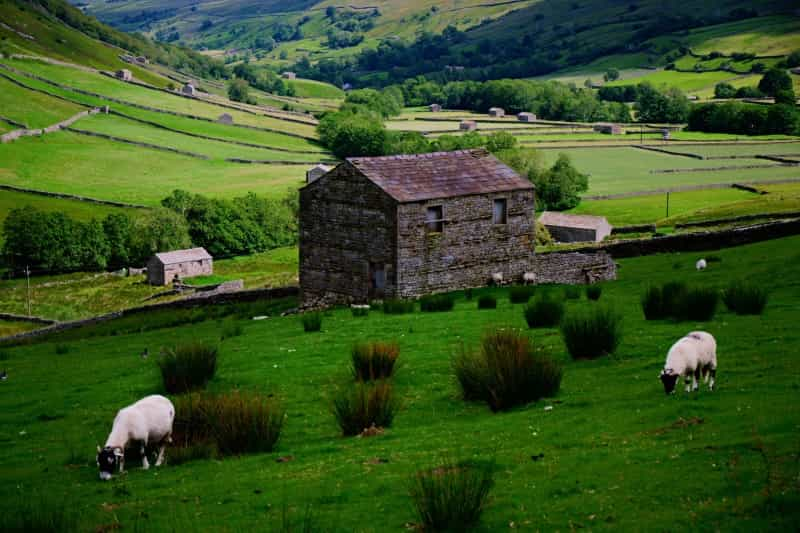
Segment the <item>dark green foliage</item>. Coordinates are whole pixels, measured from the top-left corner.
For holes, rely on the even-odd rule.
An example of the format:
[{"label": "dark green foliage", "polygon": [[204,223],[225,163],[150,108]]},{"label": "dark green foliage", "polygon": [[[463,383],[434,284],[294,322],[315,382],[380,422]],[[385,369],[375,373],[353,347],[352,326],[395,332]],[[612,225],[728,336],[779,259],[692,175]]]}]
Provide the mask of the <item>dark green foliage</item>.
[{"label": "dark green foliage", "polygon": [[68,353],[71,349],[69,345],[67,344],[60,343],[55,345],[55,353],[58,355],[63,355]]},{"label": "dark green foliage", "polygon": [[357,106],[352,106],[339,112],[327,114],[320,122],[317,128],[321,142],[326,146],[338,157],[342,158],[360,156],[376,156],[384,154],[387,141],[387,134],[380,115],[375,112],[364,110]]},{"label": "dark green foliage", "polygon": [[196,393],[177,399],[175,403],[176,413],[173,428],[173,439],[178,447],[198,447],[193,452],[184,452],[190,457],[206,454],[214,455],[217,450],[222,456],[269,452],[273,451],[281,433],[285,417],[284,409],[274,400],[264,395],[235,391],[230,393],[218,394]]},{"label": "dark green foliage", "polygon": [[213,377],[217,369],[218,349],[216,345],[202,342],[187,343],[167,349],[165,354],[158,359],[157,363],[161,372],[164,390],[171,394],[179,394],[203,388]]},{"label": "dark green foliage", "polygon": [[567,313],[561,323],[561,332],[568,351],[574,359],[593,359],[605,355],[614,353],[622,338],[622,320],[621,316],[608,307],[594,306],[593,307],[580,309]]},{"label": "dark green foliage", "polygon": [[711,320],[714,315],[719,295],[717,291],[713,289],[700,287],[688,287],[684,282],[674,281],[666,283],[661,287],[653,286],[647,288],[641,299],[641,304],[646,320],[658,320],[670,318],[675,320],[684,321],[688,320],[703,321]]},{"label": "dark green foliage", "polygon": [[598,285],[588,285],[586,288],[587,299],[595,301],[599,300],[601,296],[602,292],[602,287]]},{"label": "dark green foliage", "polygon": [[558,392],[563,371],[560,364],[541,351],[534,348],[527,336],[520,331],[512,329],[497,329],[488,332],[483,336],[480,347],[476,352],[464,349],[453,359],[453,366],[462,397],[469,401],[485,401],[494,412],[505,410],[543,398],[553,396]]},{"label": "dark green foliage", "polygon": [[301,321],[303,329],[306,333],[313,332],[318,332],[321,330],[322,320],[322,313],[318,312],[309,312],[301,315]]},{"label": "dark green foliage", "polygon": [[79,515],[74,512],[74,505],[58,497],[37,493],[33,494],[22,494],[16,495],[4,502],[7,507],[6,511],[0,514],[0,531],[7,532],[66,533],[79,531],[78,522]]},{"label": "dark green foliage", "polygon": [[793,84],[790,76],[785,69],[775,67],[768,70],[759,82],[758,89],[766,95],[775,97],[780,91],[793,91]]},{"label": "dark green foliage", "polygon": [[564,287],[564,297],[567,299],[580,299],[581,291],[580,287],[573,285],[568,285]]},{"label": "dark green foliage", "polygon": [[353,317],[364,317],[368,316],[370,311],[370,307],[363,307],[359,306],[361,307],[351,307],[351,312]]},{"label": "dark green foliage", "polygon": [[731,311],[739,315],[761,315],[768,301],[768,294],[766,290],[759,286],[746,281],[741,280],[732,282],[724,291],[722,298],[727,308]]},{"label": "dark green foliage", "polygon": [[201,442],[187,446],[174,445],[170,447],[166,455],[166,460],[169,465],[178,465],[200,460],[207,460],[216,458],[219,453],[214,442],[210,441]]},{"label": "dark green foliage", "polygon": [[677,307],[675,315],[675,319],[686,321],[709,321],[713,319],[719,298],[719,292],[715,289],[704,287],[690,287],[684,294]]},{"label": "dark green foliage", "polygon": [[779,102],[771,106],[764,106],[739,102],[728,102],[720,104],[702,104],[693,106],[688,119],[688,129],[696,131],[753,135],[782,134],[793,135],[800,132],[800,113],[795,106]]},{"label": "dark green foliage", "polygon": [[456,463],[448,461],[434,468],[416,472],[410,483],[409,492],[420,523],[425,531],[468,531],[478,524],[490,492],[494,484],[494,465],[471,462],[462,462]]},{"label": "dark green foliage", "polygon": [[391,299],[383,300],[382,309],[385,314],[402,314],[413,313],[415,305],[413,300]]},{"label": "dark green foliage", "polygon": [[715,87],[715,92],[714,97],[718,99],[728,99],[736,97],[736,88],[730,84],[725,82],[720,82]]},{"label": "dark green foliage", "polygon": [[473,289],[471,288],[469,288],[464,291],[464,295],[467,300],[472,300],[473,296]]},{"label": "dark green foliage", "polygon": [[0,361],[7,361],[10,357],[9,352],[5,350],[0,350]]},{"label": "dark green foliage", "polygon": [[240,336],[244,333],[244,329],[241,323],[230,319],[223,321],[221,332],[221,340],[227,339]]},{"label": "dark green foliage", "polygon": [[578,171],[572,164],[568,154],[559,154],[557,160],[549,170],[537,174],[532,181],[536,187],[537,199],[537,204],[540,209],[557,211],[570,209],[578,205],[580,201],[580,194],[588,189],[588,176]]},{"label": "dark green foliage", "polygon": [[647,82],[638,85],[638,93],[635,107],[638,113],[639,121],[644,122],[669,123],[685,123],[690,111],[689,101],[683,93],[676,89],[670,89],[663,93],[659,91]]},{"label": "dark green foliage", "polygon": [[249,83],[243,79],[233,79],[228,86],[228,98],[233,101],[246,103],[249,99]]},{"label": "dark green foliage", "polygon": [[399,345],[395,342],[366,342],[354,345],[352,352],[352,369],[354,377],[358,381],[370,381],[390,378],[393,374],[399,354]]},{"label": "dark green foliage", "polygon": [[529,301],[531,297],[535,294],[536,290],[535,286],[531,285],[525,286],[512,286],[509,290],[509,301],[513,304],[525,303]]},{"label": "dark green foliage", "polygon": [[555,298],[546,292],[533,298],[524,309],[524,316],[529,328],[552,327],[557,326],[560,322],[564,312],[564,305],[563,301]]},{"label": "dark green foliage", "polygon": [[335,418],[344,436],[355,436],[372,427],[381,428],[389,428],[400,406],[399,400],[395,399],[392,383],[385,381],[378,381],[369,383],[355,382],[336,391],[332,404],[332,410]]},{"label": "dark green foliage", "polygon": [[439,294],[424,296],[419,300],[421,312],[434,312],[449,311],[453,309],[455,301],[454,297],[449,294]]},{"label": "dark green foliage", "polygon": [[477,302],[478,309],[496,309],[497,305],[497,301],[495,297],[491,295],[481,295],[478,299],[478,304]]}]

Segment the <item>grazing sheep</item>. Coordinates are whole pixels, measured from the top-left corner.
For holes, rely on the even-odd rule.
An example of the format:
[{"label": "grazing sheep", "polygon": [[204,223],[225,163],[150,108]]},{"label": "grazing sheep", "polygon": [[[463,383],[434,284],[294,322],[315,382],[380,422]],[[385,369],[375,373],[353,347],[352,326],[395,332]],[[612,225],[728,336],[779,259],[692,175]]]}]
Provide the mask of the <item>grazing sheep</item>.
[{"label": "grazing sheep", "polygon": [[664,369],[659,376],[664,386],[665,394],[673,393],[679,376],[684,376],[687,393],[699,389],[698,381],[702,372],[705,382],[709,383],[709,391],[714,389],[717,364],[716,353],[716,342],[713,336],[707,332],[698,331],[689,333],[674,344],[668,352]]},{"label": "grazing sheep", "polygon": [[131,405],[120,410],[114,420],[112,430],[103,449],[98,446],[97,462],[100,469],[100,479],[107,480],[111,478],[114,469],[118,464],[120,473],[124,472],[124,450],[132,440],[140,443],[144,469],[148,469],[149,465],[146,454],[146,445],[150,442],[154,442],[160,445],[156,466],[160,466],[163,462],[166,444],[171,441],[172,428],[175,412],[174,406],[170,400],[160,395],[150,395]]},{"label": "grazing sheep", "polygon": [[503,282],[504,277],[502,272],[496,272],[491,274],[491,280],[494,285],[501,285]]},{"label": "grazing sheep", "polygon": [[706,269],[707,265],[707,263],[705,259],[702,258],[696,262],[696,269],[699,271]]},{"label": "grazing sheep", "polygon": [[524,272],[523,275],[523,282],[526,284],[534,284],[536,280],[536,274],[533,272]]}]

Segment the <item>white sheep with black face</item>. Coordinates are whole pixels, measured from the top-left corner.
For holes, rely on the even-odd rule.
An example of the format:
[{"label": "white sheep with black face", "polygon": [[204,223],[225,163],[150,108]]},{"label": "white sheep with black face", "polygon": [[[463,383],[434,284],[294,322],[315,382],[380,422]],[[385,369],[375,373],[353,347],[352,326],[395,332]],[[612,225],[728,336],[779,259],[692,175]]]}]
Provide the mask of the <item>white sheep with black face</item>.
[{"label": "white sheep with black face", "polygon": [[668,353],[665,366],[660,375],[666,394],[674,393],[678,377],[683,376],[686,384],[686,393],[699,389],[698,381],[702,373],[705,382],[709,383],[709,391],[714,389],[717,365],[716,350],[716,341],[711,334],[701,331],[695,331],[688,334],[673,344]]},{"label": "white sheep with black face", "polygon": [[112,430],[103,449],[97,446],[97,461],[100,471],[100,479],[109,480],[117,466],[120,473],[124,472],[124,456],[125,448],[132,442],[139,442],[143,461],[143,468],[148,470],[149,466],[145,450],[148,443],[156,443],[160,445],[156,466],[160,466],[163,462],[166,444],[171,442],[172,429],[175,413],[174,406],[170,400],[160,395],[150,395],[119,411],[114,420]]}]

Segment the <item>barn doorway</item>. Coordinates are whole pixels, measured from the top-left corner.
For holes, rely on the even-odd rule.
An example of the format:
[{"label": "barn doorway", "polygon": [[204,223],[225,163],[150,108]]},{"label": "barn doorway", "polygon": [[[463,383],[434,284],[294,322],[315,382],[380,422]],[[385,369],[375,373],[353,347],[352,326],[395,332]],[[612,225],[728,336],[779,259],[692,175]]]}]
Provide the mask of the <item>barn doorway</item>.
[{"label": "barn doorway", "polygon": [[371,262],[370,265],[370,296],[373,298],[380,298],[384,296],[386,283],[386,273],[384,264]]}]

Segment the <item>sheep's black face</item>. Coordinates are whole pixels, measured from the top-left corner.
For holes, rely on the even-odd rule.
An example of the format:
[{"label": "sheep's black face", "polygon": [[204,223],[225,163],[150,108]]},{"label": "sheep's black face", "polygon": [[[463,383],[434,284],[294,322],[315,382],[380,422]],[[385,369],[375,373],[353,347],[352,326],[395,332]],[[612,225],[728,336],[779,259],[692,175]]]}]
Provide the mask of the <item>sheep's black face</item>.
[{"label": "sheep's black face", "polygon": [[660,378],[664,387],[665,393],[668,395],[674,392],[677,381],[678,381],[679,375],[670,373],[662,372]]},{"label": "sheep's black face", "polygon": [[113,448],[107,447],[98,452],[97,461],[100,473],[100,477],[102,480],[106,480],[110,479],[116,467],[118,459]]}]

